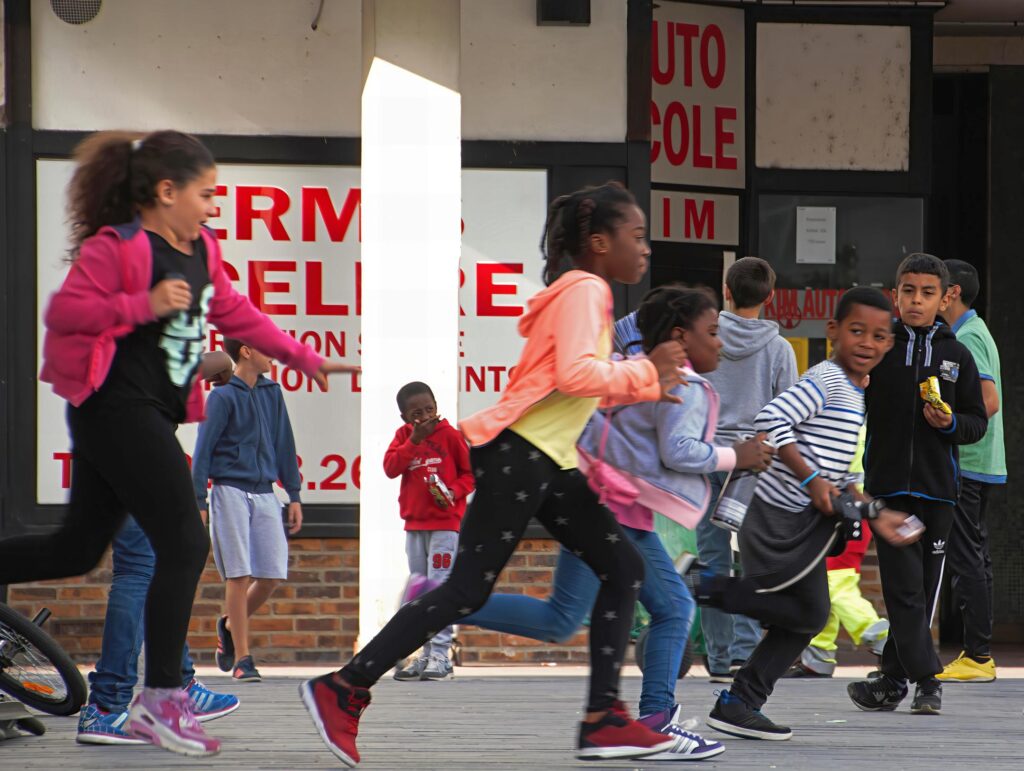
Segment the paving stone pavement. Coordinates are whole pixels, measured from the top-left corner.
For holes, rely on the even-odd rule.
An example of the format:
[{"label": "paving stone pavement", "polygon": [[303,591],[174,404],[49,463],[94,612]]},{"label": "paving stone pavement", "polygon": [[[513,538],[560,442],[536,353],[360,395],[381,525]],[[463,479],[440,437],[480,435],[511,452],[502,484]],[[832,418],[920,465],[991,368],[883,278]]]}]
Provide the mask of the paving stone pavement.
[{"label": "paving stone pavement", "polygon": [[[823,681],[783,681],[764,711],[771,717],[794,728],[794,738],[787,742],[760,742],[726,738],[727,751],[718,758],[685,768],[734,769],[852,770],[964,768],[1024,769],[1024,680],[1000,680],[992,684],[946,686],[943,716],[911,716],[908,699],[896,713],[864,713],[855,709],[845,695],[846,679]],[[399,683],[387,678],[374,691],[375,700],[364,716],[361,727],[362,770],[401,769],[456,771],[474,769],[607,769],[680,768],[675,763],[581,762],[573,758],[576,724],[586,685],[584,677],[560,672],[558,676],[487,676],[486,670],[459,668],[456,680],[438,683]],[[269,677],[259,684],[235,684],[227,677],[205,677],[207,686],[237,692],[243,705],[235,714],[205,725],[225,743],[221,755],[208,759],[186,758],[150,747],[100,747],[75,745],[76,718],[44,717],[47,734],[0,742],[0,769],[98,769],[229,769],[297,771],[340,767],[337,761],[322,745],[296,694],[300,677]],[[714,702],[714,687],[701,678],[687,677],[676,691],[688,714],[704,718]],[[639,694],[639,677],[624,677],[624,694],[633,706]],[[705,726],[705,734],[725,739]]]}]

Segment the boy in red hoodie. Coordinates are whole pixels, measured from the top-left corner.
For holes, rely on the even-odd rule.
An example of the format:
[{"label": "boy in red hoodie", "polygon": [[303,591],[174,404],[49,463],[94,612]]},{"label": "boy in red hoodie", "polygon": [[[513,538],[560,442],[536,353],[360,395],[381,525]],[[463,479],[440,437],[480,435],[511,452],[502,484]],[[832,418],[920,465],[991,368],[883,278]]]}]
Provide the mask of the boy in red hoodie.
[{"label": "boy in red hoodie", "polygon": [[[397,401],[403,422],[385,455],[384,470],[389,478],[402,477],[399,500],[400,514],[405,523],[407,556],[410,572],[440,583],[447,579],[455,559],[460,525],[466,506],[466,496],[474,490],[474,476],[470,465],[468,446],[459,431],[437,415],[436,400],[429,386],[417,381],[406,384],[398,391]],[[393,676],[399,680],[444,680],[453,677],[453,668],[449,658],[453,629],[449,625],[424,645],[420,656]]]}]

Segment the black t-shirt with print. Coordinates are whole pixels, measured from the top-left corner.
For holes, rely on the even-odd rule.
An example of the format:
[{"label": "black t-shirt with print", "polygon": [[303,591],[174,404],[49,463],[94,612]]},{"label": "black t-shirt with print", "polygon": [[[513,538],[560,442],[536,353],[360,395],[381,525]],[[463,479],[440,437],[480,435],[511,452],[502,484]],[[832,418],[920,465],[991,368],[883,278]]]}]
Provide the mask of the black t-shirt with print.
[{"label": "black t-shirt with print", "polygon": [[126,402],[151,404],[176,423],[184,422],[187,401],[199,362],[205,350],[207,335],[206,317],[213,291],[208,269],[205,243],[201,237],[193,242],[193,254],[189,255],[175,249],[161,236],[147,231],[153,256],[152,287],[169,278],[182,278],[189,283],[193,303],[190,309],[139,327],[117,342],[117,350],[109,373],[103,385],[87,403],[115,407]]}]

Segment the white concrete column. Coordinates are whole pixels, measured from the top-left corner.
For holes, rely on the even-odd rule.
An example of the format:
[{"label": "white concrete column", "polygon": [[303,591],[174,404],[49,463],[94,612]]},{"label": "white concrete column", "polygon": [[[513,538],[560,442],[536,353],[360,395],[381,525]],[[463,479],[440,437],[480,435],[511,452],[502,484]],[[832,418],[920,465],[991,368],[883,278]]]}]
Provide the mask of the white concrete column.
[{"label": "white concrete column", "polygon": [[460,0],[363,0],[364,82],[362,100],[362,338],[361,451],[359,625],[357,648],[372,638],[395,612],[398,596],[407,574],[403,530],[398,511],[399,480],[387,480],[382,469],[383,455],[401,421],[395,399],[399,387],[412,380],[425,381],[434,390],[441,415],[454,422],[457,404],[458,309],[461,191]]}]

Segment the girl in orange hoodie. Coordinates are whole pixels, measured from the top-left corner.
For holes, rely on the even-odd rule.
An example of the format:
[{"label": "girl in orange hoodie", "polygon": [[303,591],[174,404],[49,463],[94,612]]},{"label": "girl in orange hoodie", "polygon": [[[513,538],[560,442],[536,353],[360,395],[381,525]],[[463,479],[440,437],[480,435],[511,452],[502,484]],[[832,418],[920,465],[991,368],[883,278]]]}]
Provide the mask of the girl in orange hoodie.
[{"label": "girl in orange hoodie", "polygon": [[560,543],[584,560],[601,580],[590,629],[591,683],[586,715],[579,731],[579,758],[635,758],[662,752],[676,741],[630,719],[618,697],[619,672],[626,648],[635,600],[643,578],[643,562],[611,514],[600,503],[577,468],[576,442],[597,406],[660,400],[679,401],[669,392],[681,382],[685,351],[677,340],[658,345],[646,359],[612,361],[612,283],[637,284],[646,271],[650,254],[644,214],[629,191],[614,182],[560,197],[551,204],[543,242],[546,288],[532,298],[518,328],[526,340],[515,373],[497,404],[465,419],[459,426],[469,442],[477,492],[464,517],[456,561],[449,581],[404,605],[379,634],[343,669],[303,683],[299,690],[324,742],[346,765],[355,766],[359,759],[355,743],[360,715],[371,699],[367,688],[441,629],[480,608],[493,590],[495,580],[513,552],[531,518],[536,516]]}]

